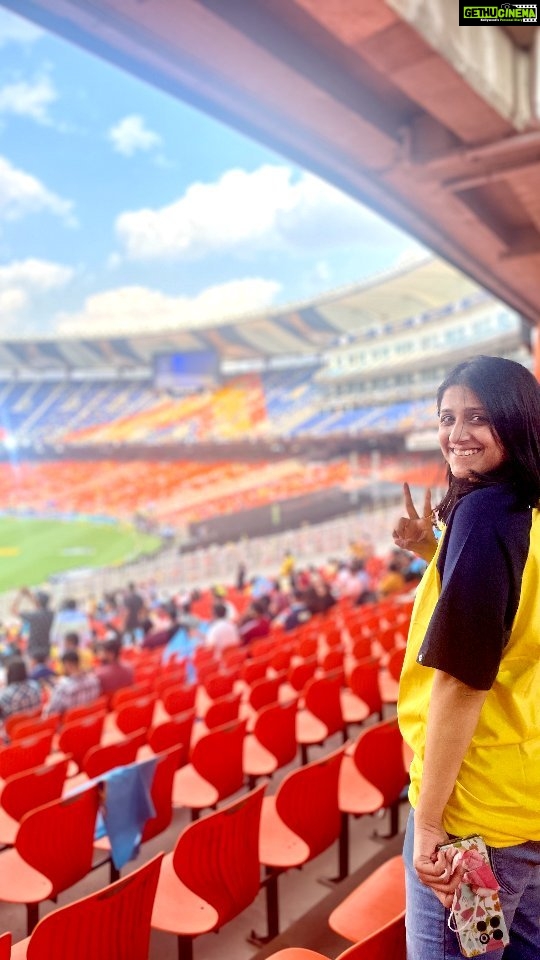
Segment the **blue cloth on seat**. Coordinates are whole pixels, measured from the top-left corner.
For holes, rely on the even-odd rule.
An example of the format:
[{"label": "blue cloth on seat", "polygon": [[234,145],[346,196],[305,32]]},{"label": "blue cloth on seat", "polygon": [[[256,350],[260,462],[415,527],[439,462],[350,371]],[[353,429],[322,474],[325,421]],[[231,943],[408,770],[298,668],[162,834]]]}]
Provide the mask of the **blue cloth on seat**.
[{"label": "blue cloth on seat", "polygon": [[[153,757],[147,760],[115,768],[97,779],[105,783],[105,797],[96,828],[96,838],[107,834],[111,847],[111,855],[114,865],[118,870],[138,854],[142,832],[146,821],[157,814],[151,796],[151,790],[157,758]],[[103,826],[99,823],[101,818]]]},{"label": "blue cloth on seat", "polygon": [[142,832],[147,821],[157,814],[151,796],[151,792],[157,757],[152,757],[146,760],[115,768],[73,789],[65,796],[74,796],[96,785],[101,785],[104,789],[104,801],[98,813],[94,836],[97,840],[108,835],[111,848],[111,856],[114,866],[118,870],[138,854]]}]

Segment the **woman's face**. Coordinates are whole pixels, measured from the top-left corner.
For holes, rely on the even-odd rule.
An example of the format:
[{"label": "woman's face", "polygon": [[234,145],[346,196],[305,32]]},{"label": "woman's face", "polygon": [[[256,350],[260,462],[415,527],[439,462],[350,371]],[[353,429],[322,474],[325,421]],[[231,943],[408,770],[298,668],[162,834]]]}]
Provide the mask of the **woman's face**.
[{"label": "woman's face", "polygon": [[505,451],[491,426],[486,409],[476,394],[465,385],[455,385],[448,388],[443,395],[439,419],[439,441],[443,455],[449,465],[452,475],[458,479],[468,479],[472,471],[486,473],[499,467],[505,459]]}]

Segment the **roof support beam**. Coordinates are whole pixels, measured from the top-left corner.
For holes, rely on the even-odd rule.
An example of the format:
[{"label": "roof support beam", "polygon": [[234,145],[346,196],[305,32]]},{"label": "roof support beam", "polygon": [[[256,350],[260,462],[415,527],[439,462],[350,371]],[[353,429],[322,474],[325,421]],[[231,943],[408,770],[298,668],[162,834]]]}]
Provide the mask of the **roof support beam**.
[{"label": "roof support beam", "polygon": [[463,77],[467,84],[479,94],[494,110],[517,130],[523,130],[535,122],[532,99],[530,95],[532,62],[529,53],[515,46],[505,32],[497,26],[481,27],[460,27],[458,15],[458,4],[439,0],[384,0],[388,6],[423,37],[425,41]]}]

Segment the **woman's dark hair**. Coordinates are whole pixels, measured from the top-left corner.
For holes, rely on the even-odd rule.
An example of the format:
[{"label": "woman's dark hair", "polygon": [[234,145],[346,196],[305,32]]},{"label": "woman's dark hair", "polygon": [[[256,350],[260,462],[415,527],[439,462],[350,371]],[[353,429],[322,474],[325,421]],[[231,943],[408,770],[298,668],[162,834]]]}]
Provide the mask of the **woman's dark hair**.
[{"label": "woman's dark hair", "polygon": [[6,684],[23,682],[27,680],[27,671],[25,661],[21,658],[17,657],[8,662],[6,674]]},{"label": "woman's dark hair", "polygon": [[492,429],[505,450],[506,458],[503,464],[495,470],[485,474],[472,472],[472,480],[456,480],[448,467],[449,490],[437,508],[439,516],[445,521],[452,508],[461,497],[479,486],[504,480],[512,484],[522,505],[526,507],[538,506],[540,501],[540,385],[531,373],[520,363],[499,357],[477,356],[456,366],[440,385],[437,395],[437,409],[439,414],[444,393],[452,386],[462,385],[474,392],[482,402],[487,412]]}]

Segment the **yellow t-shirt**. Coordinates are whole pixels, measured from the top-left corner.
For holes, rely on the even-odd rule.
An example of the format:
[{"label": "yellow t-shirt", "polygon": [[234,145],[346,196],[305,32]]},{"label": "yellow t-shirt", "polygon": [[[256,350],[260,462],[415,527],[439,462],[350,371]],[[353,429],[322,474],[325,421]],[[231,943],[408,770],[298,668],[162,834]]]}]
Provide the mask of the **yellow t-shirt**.
[{"label": "yellow t-shirt", "polygon": [[[444,815],[444,829],[458,836],[479,832],[490,846],[505,847],[540,838],[540,511],[521,511],[518,547],[509,542],[517,514],[508,510],[506,529],[503,502],[494,494],[476,500],[477,529],[462,509],[471,537],[460,538],[452,556],[453,567],[448,572],[450,548],[445,542],[450,532],[445,531],[416,595],[400,686],[398,707],[399,723],[405,740],[413,752],[409,798],[415,808],[421,785],[427,716],[435,668],[444,670],[472,686],[488,690],[476,731],[465,757]],[[498,642],[491,618],[494,609],[510,617],[509,629],[502,639],[502,651],[494,679],[486,681],[483,660],[493,635],[493,646]],[[491,505],[497,509],[493,532],[484,533]],[[482,554],[483,543],[493,543],[488,556]],[[438,629],[443,633],[448,630],[439,647]],[[448,717],[448,724],[459,723],[459,717]],[[467,596],[467,603],[460,608],[461,595]],[[506,541],[500,537],[501,528],[506,530]],[[448,546],[446,564],[440,562]],[[499,596],[505,583],[508,595]],[[480,682],[472,682],[476,669]],[[481,639],[475,648],[475,632]],[[483,631],[484,622],[489,623],[489,631]]]}]

